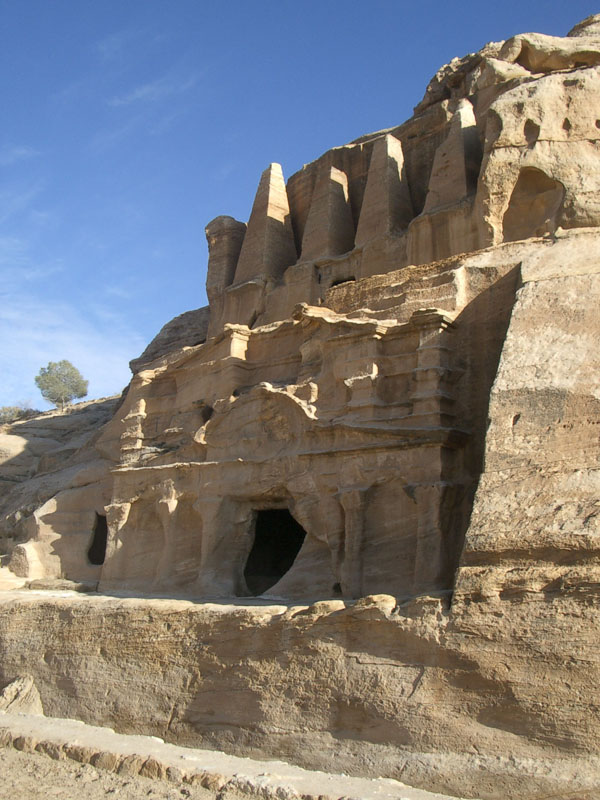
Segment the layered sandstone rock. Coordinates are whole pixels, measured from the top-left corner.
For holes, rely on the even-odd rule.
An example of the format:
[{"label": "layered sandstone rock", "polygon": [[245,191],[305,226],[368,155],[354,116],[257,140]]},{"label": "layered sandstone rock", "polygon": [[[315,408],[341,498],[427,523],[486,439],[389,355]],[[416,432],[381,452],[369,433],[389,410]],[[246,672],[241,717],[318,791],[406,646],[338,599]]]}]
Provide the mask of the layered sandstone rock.
[{"label": "layered sandstone rock", "polygon": [[[65,576],[79,580],[99,580],[100,565],[91,563],[88,555],[95,525],[104,515],[104,508],[110,497],[110,462],[100,455],[95,445],[100,430],[111,418],[120,404],[120,397],[80,403],[63,413],[56,411],[5,426],[0,434],[0,487],[1,543],[3,552],[9,551],[12,574],[27,578],[60,577]],[[0,580],[7,581],[6,574]]]},{"label": "layered sandstone rock", "polygon": [[34,671],[46,715],[74,717],[129,733],[142,731],[168,741],[260,758],[280,758],[307,767],[373,777],[386,776],[416,786],[461,797],[520,800],[576,794],[588,800],[600,779],[594,694],[599,675],[593,604],[572,592],[548,594],[534,587],[529,591],[488,594],[485,599],[462,595],[455,607],[430,596],[400,604],[386,595],[365,597],[353,604],[326,600],[312,605],[197,603],[182,600],[6,594],[0,603],[0,638],[5,649],[4,675],[26,668]]},{"label": "layered sandstone rock", "polygon": [[196,310],[185,312],[167,323],[150,343],[141,355],[130,362],[131,371],[135,374],[158,358],[184,346],[193,346],[204,343],[207,339],[209,320],[209,307],[203,307]]},{"label": "layered sandstone rock", "polygon": [[[449,63],[436,74],[410,121],[329,151],[285,181],[274,163],[262,174],[249,225],[221,216],[207,224],[209,307],[173,320],[137,362],[127,396],[110,421],[61,464],[55,442],[36,443],[25,466],[42,472],[13,488],[3,502],[3,525],[13,538],[9,566],[24,577],[98,581],[101,591],[178,596],[219,605],[141,601],[12,599],[0,608],[0,636],[5,652],[0,679],[32,674],[49,712],[250,754],[273,753],[313,766],[339,765],[356,774],[383,774],[431,788],[493,798],[561,793],[579,771],[595,780],[598,754],[596,619],[593,609],[598,577],[598,340],[600,333],[600,119],[600,15],[594,15],[563,38],[525,34]],[[5,474],[25,478],[19,452],[6,446]]]}]

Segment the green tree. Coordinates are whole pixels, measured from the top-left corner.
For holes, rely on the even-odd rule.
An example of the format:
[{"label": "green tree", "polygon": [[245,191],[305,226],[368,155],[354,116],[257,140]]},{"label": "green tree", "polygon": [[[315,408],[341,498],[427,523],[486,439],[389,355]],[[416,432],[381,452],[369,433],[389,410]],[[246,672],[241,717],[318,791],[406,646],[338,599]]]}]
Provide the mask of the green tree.
[{"label": "green tree", "polygon": [[87,395],[88,387],[88,381],[84,379],[78,369],[66,360],[56,362],[50,362],[47,367],[41,369],[39,373],[35,378],[35,382],[44,398],[55,405],[60,405],[62,411],[74,398],[81,398]]}]

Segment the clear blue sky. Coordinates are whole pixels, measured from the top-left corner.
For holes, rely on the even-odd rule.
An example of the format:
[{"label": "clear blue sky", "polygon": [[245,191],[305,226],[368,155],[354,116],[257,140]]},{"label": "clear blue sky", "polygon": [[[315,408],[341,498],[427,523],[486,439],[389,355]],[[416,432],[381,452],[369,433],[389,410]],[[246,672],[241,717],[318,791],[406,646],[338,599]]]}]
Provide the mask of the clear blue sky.
[{"label": "clear blue sky", "polygon": [[577,21],[600,9],[585,1],[430,2],[319,0],[49,0],[0,0],[0,105],[0,406],[28,400],[34,407],[47,408],[32,379],[50,360],[70,359],[90,381],[90,398],[120,392],[129,380],[128,363],[171,317],[206,303],[204,288],[207,254],[203,226],[220,213],[247,220],[260,174],[271,161],[281,162],[286,178],[329,148],[408,119],[433,73],[451,58],[475,51],[488,42],[530,30],[563,36]]}]

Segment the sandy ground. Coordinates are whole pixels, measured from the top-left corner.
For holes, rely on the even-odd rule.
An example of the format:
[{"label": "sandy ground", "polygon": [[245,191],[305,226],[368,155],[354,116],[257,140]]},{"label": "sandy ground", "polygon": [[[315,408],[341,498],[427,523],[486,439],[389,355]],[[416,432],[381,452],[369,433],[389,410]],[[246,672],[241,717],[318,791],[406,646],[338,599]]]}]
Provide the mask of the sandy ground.
[{"label": "sandy ground", "polygon": [[[208,800],[246,800],[250,797],[304,798],[312,800],[335,798],[370,800],[454,800],[446,795],[436,794],[410,787],[393,780],[352,777],[346,775],[307,770],[281,761],[261,761],[208,750],[183,747],[167,743],[157,737],[117,733],[108,728],[93,726],[74,720],[47,717],[37,714],[2,712],[0,716],[0,800],[20,798],[60,798],[64,800],[95,800],[112,796],[130,800],[136,798]],[[22,702],[29,696],[23,693]]]},{"label": "sandy ground", "polygon": [[[138,800],[142,798],[149,800],[213,800],[217,796],[199,786],[178,785],[141,777],[122,777],[104,770],[98,770],[88,764],[80,764],[71,760],[57,761],[41,754],[20,752],[12,748],[2,748],[0,752],[0,800],[44,800],[49,797],[61,800],[105,800],[111,798],[122,800]],[[234,796],[227,794],[227,800],[233,800]]]}]

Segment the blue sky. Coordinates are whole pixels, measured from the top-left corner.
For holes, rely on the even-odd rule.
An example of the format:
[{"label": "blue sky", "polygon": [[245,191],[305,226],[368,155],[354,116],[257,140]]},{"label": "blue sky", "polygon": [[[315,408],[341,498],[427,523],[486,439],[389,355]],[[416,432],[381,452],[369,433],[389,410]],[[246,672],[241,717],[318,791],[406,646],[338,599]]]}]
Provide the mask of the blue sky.
[{"label": "blue sky", "polygon": [[89,397],[119,393],[129,380],[128,360],[138,355],[163,324],[179,313],[205,304],[206,246],[204,224],[221,213],[247,221],[260,173],[272,160],[282,164],[286,178],[329,148],[408,119],[435,70],[452,58],[526,30],[563,36],[578,20],[598,11],[593,2],[429,2],[374,0],[359,5],[340,0],[221,0],[0,0],[0,101],[3,112],[0,139],[0,406],[26,402],[38,408],[47,408],[34,384],[34,375],[51,360],[70,359],[90,382]]}]

